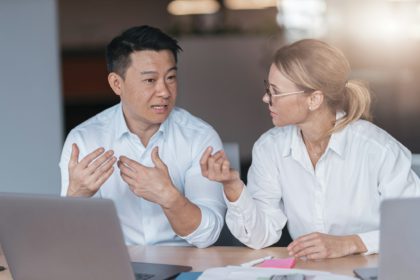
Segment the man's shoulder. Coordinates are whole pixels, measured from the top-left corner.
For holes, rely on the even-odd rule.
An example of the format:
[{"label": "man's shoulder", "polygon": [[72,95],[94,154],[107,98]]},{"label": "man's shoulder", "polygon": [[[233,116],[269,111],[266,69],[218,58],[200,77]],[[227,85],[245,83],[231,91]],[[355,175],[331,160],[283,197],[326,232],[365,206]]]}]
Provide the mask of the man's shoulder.
[{"label": "man's shoulder", "polygon": [[172,112],[170,118],[170,122],[172,127],[177,130],[180,130],[186,133],[192,133],[205,134],[210,132],[214,132],[214,128],[209,124],[205,121],[193,115],[184,109],[177,107],[175,107]]},{"label": "man's shoulder", "polygon": [[73,128],[70,133],[72,134],[79,133],[85,134],[86,133],[101,134],[99,133],[109,131],[110,125],[117,115],[119,109],[120,103],[104,110],[101,112],[95,115]]}]

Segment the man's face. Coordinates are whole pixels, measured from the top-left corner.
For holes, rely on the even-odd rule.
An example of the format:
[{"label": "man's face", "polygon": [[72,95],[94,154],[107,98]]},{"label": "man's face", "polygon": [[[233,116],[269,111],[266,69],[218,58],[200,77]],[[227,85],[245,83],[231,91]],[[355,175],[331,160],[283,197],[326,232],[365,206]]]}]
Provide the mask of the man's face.
[{"label": "man's face", "polygon": [[133,52],[130,56],[131,60],[131,64],[127,69],[125,75],[125,79],[119,78],[120,87],[114,92],[120,96],[123,106],[124,115],[131,130],[135,127],[145,129],[153,127],[157,127],[166,120],[175,105],[177,90],[177,72],[175,59],[171,51],[167,50],[157,51],[146,50]]}]

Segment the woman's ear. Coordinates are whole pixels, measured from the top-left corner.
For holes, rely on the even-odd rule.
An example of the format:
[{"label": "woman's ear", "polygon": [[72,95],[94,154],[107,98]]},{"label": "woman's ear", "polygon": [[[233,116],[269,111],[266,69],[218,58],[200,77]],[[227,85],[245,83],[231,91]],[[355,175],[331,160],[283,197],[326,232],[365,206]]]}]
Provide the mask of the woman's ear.
[{"label": "woman's ear", "polygon": [[124,82],[123,78],[116,73],[115,72],[111,72],[108,76],[108,81],[110,86],[116,95],[120,96],[122,92],[123,82]]},{"label": "woman's ear", "polygon": [[322,104],[324,99],[324,95],[322,91],[318,90],[317,90],[313,92],[312,92],[308,98],[308,109],[311,111],[317,110]]}]

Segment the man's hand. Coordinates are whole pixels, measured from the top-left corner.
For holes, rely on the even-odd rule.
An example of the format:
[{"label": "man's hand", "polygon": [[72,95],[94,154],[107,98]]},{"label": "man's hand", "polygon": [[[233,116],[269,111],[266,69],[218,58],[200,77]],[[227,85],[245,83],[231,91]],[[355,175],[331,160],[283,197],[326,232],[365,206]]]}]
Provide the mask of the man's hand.
[{"label": "man's hand", "polygon": [[128,184],[132,192],[138,196],[150,201],[158,204],[165,208],[169,209],[180,194],[173,184],[170,177],[167,166],[165,164],[160,158],[158,154],[158,147],[155,147],[152,151],[151,158],[155,167],[147,167],[139,163],[124,156],[120,156],[118,163],[122,179]]},{"label": "man's hand", "polygon": [[287,247],[290,256],[297,258],[301,257],[305,257],[308,259],[316,259],[335,258],[353,254],[366,252],[367,250],[359,236],[355,235],[345,236],[336,236],[315,232],[300,237],[295,240]]},{"label": "man's hand", "polygon": [[212,147],[208,147],[203,154],[200,160],[200,164],[202,175],[210,180],[219,182],[224,185],[224,190],[225,194],[229,201],[236,201],[239,197],[242,191],[244,184],[240,179],[239,172],[235,170],[230,168],[230,163],[225,154],[223,150],[219,151],[213,155],[211,155],[213,149]]},{"label": "man's hand", "polygon": [[68,166],[69,176],[69,188],[68,186],[67,196],[81,196],[88,197],[93,196],[112,174],[114,170],[113,165],[116,161],[112,150],[105,152],[104,148],[99,148],[87,155],[79,163],[79,149],[77,145],[73,143],[71,155]]}]

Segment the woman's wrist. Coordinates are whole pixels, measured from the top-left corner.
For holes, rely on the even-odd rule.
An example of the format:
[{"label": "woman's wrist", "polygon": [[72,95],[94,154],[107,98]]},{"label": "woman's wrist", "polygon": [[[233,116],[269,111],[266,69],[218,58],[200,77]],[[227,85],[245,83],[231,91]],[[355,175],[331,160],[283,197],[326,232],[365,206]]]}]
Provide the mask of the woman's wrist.
[{"label": "woman's wrist", "polygon": [[243,182],[239,179],[237,179],[230,182],[227,182],[223,183],[224,187],[224,192],[226,197],[230,202],[234,202],[238,200],[242,192],[244,186]]},{"label": "woman's wrist", "polygon": [[351,254],[358,254],[367,252],[367,249],[360,237],[356,234],[354,235],[350,235],[349,237],[351,245],[350,246]]}]

